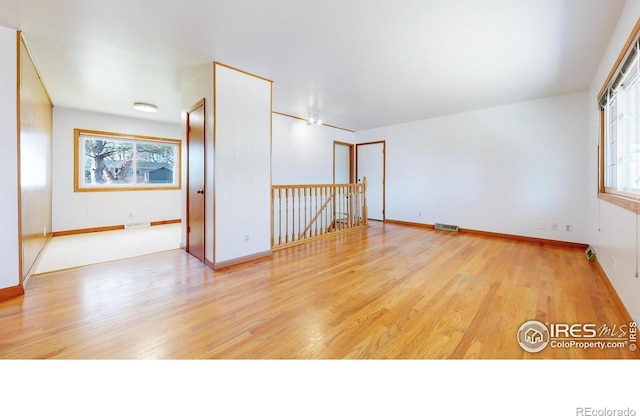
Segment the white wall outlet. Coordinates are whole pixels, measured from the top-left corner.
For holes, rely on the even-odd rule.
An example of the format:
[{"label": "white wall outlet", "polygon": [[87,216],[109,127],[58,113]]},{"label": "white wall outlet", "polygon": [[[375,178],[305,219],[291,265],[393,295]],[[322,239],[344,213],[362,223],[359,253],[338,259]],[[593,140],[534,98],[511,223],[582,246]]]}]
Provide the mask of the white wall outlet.
[{"label": "white wall outlet", "polygon": [[422,217],[422,211],[418,211],[418,216],[421,217]]},{"label": "white wall outlet", "polygon": [[567,232],[571,232],[572,230],[572,225],[565,225],[565,231]]},{"label": "white wall outlet", "polygon": [[244,234],[244,243],[248,243],[250,241],[250,237],[247,233],[245,236]]},{"label": "white wall outlet", "polygon": [[558,224],[556,223],[552,223],[551,226],[551,230],[556,231],[558,230]]},{"label": "white wall outlet", "polygon": [[612,267],[614,272],[617,271],[616,262],[616,258],[614,257],[612,257]]}]

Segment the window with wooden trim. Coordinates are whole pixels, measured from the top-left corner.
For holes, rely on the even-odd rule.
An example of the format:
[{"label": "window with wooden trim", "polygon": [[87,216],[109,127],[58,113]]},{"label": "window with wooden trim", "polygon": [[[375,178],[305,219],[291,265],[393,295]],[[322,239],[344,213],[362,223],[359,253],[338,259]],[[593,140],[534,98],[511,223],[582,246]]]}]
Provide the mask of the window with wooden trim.
[{"label": "window with wooden trim", "polygon": [[75,129],[75,175],[74,188],[76,192],[89,191],[163,190],[168,189],[180,189],[181,140],[87,130]]},{"label": "window with wooden trim", "polygon": [[640,116],[639,93],[640,58],[640,19],[618,58],[598,96],[600,112],[600,130],[601,134],[599,150],[599,197],[632,211],[637,211],[640,206],[640,133],[639,126]]}]

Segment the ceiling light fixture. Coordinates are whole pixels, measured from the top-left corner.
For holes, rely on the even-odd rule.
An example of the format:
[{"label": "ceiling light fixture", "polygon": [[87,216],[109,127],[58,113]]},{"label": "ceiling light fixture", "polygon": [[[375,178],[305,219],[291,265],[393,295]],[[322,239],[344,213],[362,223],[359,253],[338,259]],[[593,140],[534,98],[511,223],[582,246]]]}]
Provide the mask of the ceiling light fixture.
[{"label": "ceiling light fixture", "polygon": [[157,110],[157,106],[151,104],[139,102],[137,102],[133,104],[134,109],[144,112],[149,112],[149,113],[158,111]]},{"label": "ceiling light fixture", "polygon": [[318,125],[322,125],[322,121],[319,117],[319,114],[317,113],[309,113],[309,116],[307,122],[308,125],[316,124]]}]

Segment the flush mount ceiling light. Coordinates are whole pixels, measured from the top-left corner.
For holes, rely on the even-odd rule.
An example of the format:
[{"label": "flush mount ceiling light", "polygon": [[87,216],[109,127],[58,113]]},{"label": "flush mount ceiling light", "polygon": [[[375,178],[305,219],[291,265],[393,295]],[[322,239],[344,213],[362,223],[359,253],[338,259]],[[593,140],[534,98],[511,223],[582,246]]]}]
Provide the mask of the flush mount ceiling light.
[{"label": "flush mount ceiling light", "polygon": [[309,116],[307,120],[307,124],[310,125],[314,124],[321,125],[322,125],[322,120],[319,118],[319,114],[317,113],[309,113]]},{"label": "flush mount ceiling light", "polygon": [[157,106],[147,103],[137,102],[133,104],[134,109],[144,112],[149,112],[149,113],[158,111],[157,110]]}]

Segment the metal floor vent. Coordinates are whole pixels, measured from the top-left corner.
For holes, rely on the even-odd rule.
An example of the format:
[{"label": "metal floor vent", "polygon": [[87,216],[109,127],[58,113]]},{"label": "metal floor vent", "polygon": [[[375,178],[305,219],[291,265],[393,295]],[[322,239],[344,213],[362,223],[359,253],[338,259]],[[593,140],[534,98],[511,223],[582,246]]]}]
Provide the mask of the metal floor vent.
[{"label": "metal floor vent", "polygon": [[437,230],[449,231],[454,232],[458,232],[459,230],[459,226],[455,225],[451,225],[447,224],[436,223],[435,225],[434,223],[434,228]]},{"label": "metal floor vent", "polygon": [[588,261],[591,262],[595,262],[596,258],[596,253],[593,247],[591,246],[589,246],[585,251],[585,255]]}]

